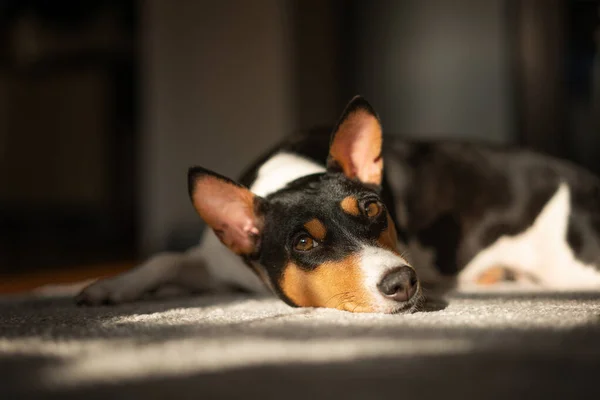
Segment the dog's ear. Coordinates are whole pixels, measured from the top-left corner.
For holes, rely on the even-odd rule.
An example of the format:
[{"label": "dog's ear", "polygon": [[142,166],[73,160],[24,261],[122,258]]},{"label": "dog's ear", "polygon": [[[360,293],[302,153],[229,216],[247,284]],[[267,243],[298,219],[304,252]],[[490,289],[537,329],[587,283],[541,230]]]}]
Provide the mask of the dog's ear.
[{"label": "dog's ear", "polygon": [[209,170],[199,167],[191,167],[188,172],[188,191],[193,204],[200,217],[212,228],[223,244],[238,255],[251,255],[257,252],[259,248],[261,232],[263,227],[262,209],[265,201],[251,192],[246,188],[227,178]]},{"label": "dog's ear", "polygon": [[378,116],[368,102],[362,96],[355,96],[346,107],[332,134],[327,165],[329,170],[343,172],[349,179],[357,179],[364,183],[380,185],[382,180],[383,160],[381,155],[382,145],[382,130]]}]

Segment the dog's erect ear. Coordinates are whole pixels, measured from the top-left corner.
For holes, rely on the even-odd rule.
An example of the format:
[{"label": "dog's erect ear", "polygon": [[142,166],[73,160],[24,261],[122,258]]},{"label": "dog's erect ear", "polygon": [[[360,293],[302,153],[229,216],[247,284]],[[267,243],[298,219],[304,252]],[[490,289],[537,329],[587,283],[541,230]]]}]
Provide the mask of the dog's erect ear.
[{"label": "dog's erect ear", "polygon": [[331,141],[327,163],[328,169],[342,171],[349,179],[357,179],[364,183],[380,185],[382,180],[383,160],[381,155],[382,143],[382,129],[377,115],[369,103],[360,96],[355,96],[346,107],[333,133]]},{"label": "dog's erect ear", "polygon": [[258,251],[263,223],[261,210],[264,200],[252,193],[246,188],[227,178],[201,167],[191,167],[188,172],[188,188],[190,197],[196,210],[203,220],[212,228],[223,244],[238,255],[250,255]]}]

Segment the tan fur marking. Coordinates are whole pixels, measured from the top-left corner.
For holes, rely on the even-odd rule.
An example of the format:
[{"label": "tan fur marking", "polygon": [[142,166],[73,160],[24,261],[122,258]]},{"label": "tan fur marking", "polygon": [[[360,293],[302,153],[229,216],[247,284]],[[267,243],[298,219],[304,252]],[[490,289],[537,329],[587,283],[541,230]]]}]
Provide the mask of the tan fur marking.
[{"label": "tan fur marking", "polygon": [[398,254],[397,245],[397,234],[395,226],[391,218],[388,213],[387,220],[388,226],[381,234],[378,239],[378,244],[382,247],[390,250],[397,254]]},{"label": "tan fur marking", "polygon": [[511,281],[516,279],[515,272],[510,269],[506,267],[501,266],[497,266],[488,269],[481,274],[479,276],[476,281],[477,284],[484,285],[491,285],[506,281]]},{"label": "tan fur marking", "polygon": [[281,288],[288,298],[297,305],[303,307],[323,307],[355,312],[373,312],[372,297],[365,289],[359,265],[360,260],[354,255],[337,262],[325,262],[312,271],[303,270],[293,263],[289,263],[285,268],[281,283]]},{"label": "tan fur marking", "polygon": [[358,207],[358,201],[355,197],[351,196],[348,196],[341,201],[340,205],[344,212],[351,215],[356,216],[360,215],[360,211]]},{"label": "tan fur marking", "polygon": [[532,274],[509,267],[497,266],[486,270],[479,275],[475,281],[475,283],[483,286],[489,286],[503,282],[525,282],[539,285],[540,283],[539,278]]},{"label": "tan fur marking", "polygon": [[326,237],[327,230],[323,223],[319,219],[315,218],[304,224],[304,227],[312,237],[318,240],[322,240]]}]

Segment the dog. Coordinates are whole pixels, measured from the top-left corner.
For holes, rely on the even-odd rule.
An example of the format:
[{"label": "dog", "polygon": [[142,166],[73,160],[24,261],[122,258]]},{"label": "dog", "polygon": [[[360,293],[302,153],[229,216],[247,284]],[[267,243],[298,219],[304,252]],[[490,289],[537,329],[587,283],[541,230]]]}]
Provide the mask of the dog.
[{"label": "dog", "polygon": [[123,275],[98,281],[84,289],[76,298],[83,304],[120,303],[139,299],[149,293],[173,286],[188,293],[234,287],[253,292],[274,294],[293,307],[324,307],[353,312],[397,313],[417,311],[424,299],[423,288],[435,284],[491,286],[508,282],[528,284],[555,290],[600,289],[600,180],[587,171],[567,162],[524,149],[449,141],[412,141],[384,137],[378,115],[364,97],[357,96],[348,103],[332,133],[320,131],[292,137],[277,145],[248,169],[237,182],[202,167],[190,167],[188,175],[189,196],[196,211],[208,227],[199,245],[182,254],[163,253]]}]

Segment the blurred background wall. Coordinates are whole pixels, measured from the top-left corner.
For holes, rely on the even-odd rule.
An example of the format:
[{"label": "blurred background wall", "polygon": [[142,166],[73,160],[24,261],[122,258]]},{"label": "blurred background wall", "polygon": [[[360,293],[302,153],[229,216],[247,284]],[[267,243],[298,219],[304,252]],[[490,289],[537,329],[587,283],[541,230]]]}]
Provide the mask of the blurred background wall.
[{"label": "blurred background wall", "polygon": [[380,106],[379,112],[387,130],[420,137],[456,137],[507,143],[515,138],[512,98],[512,92],[507,15],[507,2],[503,0],[430,0],[426,1],[412,0],[397,1],[385,0],[358,6],[355,14],[356,34],[355,60],[357,64],[356,87]]},{"label": "blurred background wall", "polygon": [[6,0],[0,3],[0,272],[10,274],[84,268],[91,264],[138,260],[160,249],[182,250],[197,242],[202,224],[187,200],[186,169],[196,163],[233,177],[267,147],[285,135],[317,125],[332,124],[351,96],[360,93],[368,97],[381,115],[386,133],[414,138],[447,138],[522,145],[570,159],[600,173],[600,1],[568,0],[416,0],[364,2],[356,0],[226,0],[222,1],[102,0]]},{"label": "blurred background wall", "polygon": [[285,1],[273,0],[248,1],[228,0],[215,2],[189,1],[166,2],[161,0],[144,1],[141,11],[141,45],[142,111],[140,115],[144,134],[140,136],[140,181],[142,185],[139,195],[140,247],[143,254],[167,247],[181,247],[199,241],[198,220],[187,195],[187,168],[197,164],[234,177],[263,150],[294,128],[291,65],[289,6]]}]

